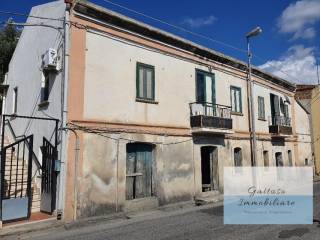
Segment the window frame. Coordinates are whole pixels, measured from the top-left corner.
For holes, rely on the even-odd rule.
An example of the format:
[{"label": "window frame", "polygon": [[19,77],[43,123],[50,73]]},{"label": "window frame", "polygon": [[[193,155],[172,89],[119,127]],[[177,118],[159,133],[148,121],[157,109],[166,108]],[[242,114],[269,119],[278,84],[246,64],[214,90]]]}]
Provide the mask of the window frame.
[{"label": "window frame", "polygon": [[45,72],[44,70],[43,75],[41,90],[41,103],[48,102],[50,93],[50,72],[46,71]]},{"label": "window frame", "polygon": [[[236,87],[238,86],[231,85],[230,88],[230,99],[231,113],[237,115],[243,115],[242,102],[242,94],[241,87]],[[235,91],[239,91],[239,107],[240,107],[239,111],[233,111],[232,108],[232,93],[233,89]],[[236,101],[236,96],[235,99]]]},{"label": "window frame", "polygon": [[[243,166],[243,162],[242,149],[241,147],[235,147],[233,150],[233,157],[234,167],[241,167]],[[236,155],[237,153],[238,154],[239,159],[236,159]],[[236,162],[237,160],[241,162]],[[238,152],[236,153],[236,150]],[[241,165],[238,165],[239,164]]]},{"label": "window frame", "polygon": [[[262,120],[265,121],[266,119],[265,108],[265,104],[264,97],[260,96],[258,96],[258,120]],[[262,105],[263,109],[259,109],[261,108],[260,101],[261,99],[262,101]],[[260,116],[261,110],[263,110],[263,114],[261,117],[261,114]]]},{"label": "window frame", "polygon": [[[155,67],[152,65],[147,64],[139,62],[137,62],[136,65],[136,99],[137,101],[150,102],[155,102]],[[140,68],[149,69],[152,71],[152,82],[151,80],[152,85],[151,89],[152,93],[151,92],[152,97],[150,98],[145,97],[147,96],[140,96],[139,93],[140,85],[139,80],[140,76],[139,72]],[[143,84],[145,81],[145,79],[143,79]],[[143,92],[145,92],[145,90],[143,87]]]},{"label": "window frame", "polygon": [[[195,72],[195,98],[197,103],[208,103],[205,101],[198,101],[198,81],[198,77],[197,79],[198,74],[204,74],[204,80],[206,76],[209,76],[212,80],[211,87],[212,97],[211,102],[213,105],[216,104],[216,93],[215,74],[211,72],[205,71],[201,69],[197,69],[196,67]],[[206,81],[204,81],[204,99],[208,98],[207,97],[206,92]]]},{"label": "window frame", "polygon": [[13,114],[17,114],[18,106],[18,88],[17,86],[13,88],[13,101],[12,110]]}]

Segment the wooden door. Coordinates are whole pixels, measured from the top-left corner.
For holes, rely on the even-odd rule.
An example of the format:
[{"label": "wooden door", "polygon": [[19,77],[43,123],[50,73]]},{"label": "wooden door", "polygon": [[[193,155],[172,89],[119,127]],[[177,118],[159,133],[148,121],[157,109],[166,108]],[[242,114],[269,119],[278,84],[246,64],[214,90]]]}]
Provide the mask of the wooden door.
[{"label": "wooden door", "polygon": [[152,146],[147,144],[137,143],[127,144],[127,150],[126,173],[126,199],[129,200],[139,198],[149,197],[152,196]]}]

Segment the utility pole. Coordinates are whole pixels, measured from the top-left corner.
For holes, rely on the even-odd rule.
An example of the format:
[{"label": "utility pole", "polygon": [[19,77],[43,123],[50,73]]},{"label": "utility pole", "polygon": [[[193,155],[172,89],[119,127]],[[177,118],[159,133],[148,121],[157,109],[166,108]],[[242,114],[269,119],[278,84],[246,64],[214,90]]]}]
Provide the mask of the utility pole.
[{"label": "utility pole", "polygon": [[248,103],[250,111],[249,110],[250,135],[251,155],[251,162],[252,166],[256,166],[257,154],[256,141],[255,120],[255,111],[254,90],[254,83],[252,79],[251,72],[251,62],[252,54],[250,48],[250,38],[256,36],[262,32],[262,29],[259,27],[257,27],[254,29],[246,35],[247,43],[247,47],[248,67],[248,86],[249,94]]},{"label": "utility pole", "polygon": [[319,71],[319,62],[317,61],[319,61],[316,57],[316,66],[317,74],[318,86],[320,86],[320,82]]}]

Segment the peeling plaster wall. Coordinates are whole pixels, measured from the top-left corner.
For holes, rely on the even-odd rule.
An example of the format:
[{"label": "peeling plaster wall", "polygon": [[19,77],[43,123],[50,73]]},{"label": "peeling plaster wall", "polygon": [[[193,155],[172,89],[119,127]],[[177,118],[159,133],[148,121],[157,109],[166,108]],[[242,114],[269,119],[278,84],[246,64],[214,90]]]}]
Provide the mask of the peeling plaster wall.
[{"label": "peeling plaster wall", "polygon": [[[251,166],[250,149],[250,142],[248,134],[247,84],[246,79],[214,69],[160,53],[147,48],[91,32],[86,32],[86,60],[84,90],[84,108],[83,119],[92,124],[96,124],[121,123],[121,128],[126,129],[126,123],[133,125],[147,126],[180,127],[187,131],[190,126],[189,102],[195,102],[195,70],[212,71],[215,75],[216,96],[217,104],[230,105],[230,85],[241,87],[243,115],[232,115],[234,135],[229,136],[182,136],[143,134],[125,132],[108,134],[115,139],[121,138],[130,139],[134,142],[153,143],[153,183],[154,193],[159,205],[191,200],[202,193],[201,176],[201,146],[216,146],[218,151],[218,188],[223,193],[223,166],[234,166],[234,148],[238,147],[242,148],[242,160],[243,166]],[[77,212],[81,217],[105,214],[111,212],[126,210],[126,151],[127,141],[123,139],[119,141],[105,138],[91,133],[84,133],[83,169],[81,169],[80,191],[79,198],[80,207]],[[269,166],[275,166],[275,152],[282,152],[284,165],[288,167],[288,150],[292,151],[293,165],[301,165],[300,160],[296,159],[295,151],[309,153],[307,143],[298,149],[299,143],[295,143],[293,138],[283,141],[270,140],[268,121],[256,120],[257,130],[265,140],[258,136],[257,149],[257,166],[264,166],[263,150],[269,151]],[[137,61],[155,66],[155,96],[156,104],[136,102],[136,65]],[[256,115],[258,111],[257,96],[263,96],[265,100],[266,119],[271,114],[270,105],[270,93],[274,93],[284,98],[284,93],[275,89],[259,83],[255,87]],[[289,114],[293,117],[295,105],[291,104]],[[179,142],[189,140],[178,144],[167,145],[159,143]],[[292,93],[288,99],[293,103]],[[307,136],[308,129],[304,129]]]},{"label": "peeling plaster wall", "polygon": [[[79,195],[80,209],[77,210],[80,217],[99,215],[122,210],[125,206],[126,160],[126,145],[129,141],[120,140],[118,145],[118,141],[88,133],[84,134],[84,143],[83,166],[81,179],[79,185],[81,186]],[[160,205],[181,201],[188,201],[192,199],[194,190],[193,147],[192,141],[186,141],[185,143],[169,145],[155,145],[153,153],[153,185],[155,193]],[[184,141],[190,139],[185,137],[165,137],[153,135],[127,134],[122,134],[120,138],[133,139],[146,143],[159,142],[169,143],[175,141]],[[117,139],[121,135],[117,134],[112,134],[111,137]]]}]

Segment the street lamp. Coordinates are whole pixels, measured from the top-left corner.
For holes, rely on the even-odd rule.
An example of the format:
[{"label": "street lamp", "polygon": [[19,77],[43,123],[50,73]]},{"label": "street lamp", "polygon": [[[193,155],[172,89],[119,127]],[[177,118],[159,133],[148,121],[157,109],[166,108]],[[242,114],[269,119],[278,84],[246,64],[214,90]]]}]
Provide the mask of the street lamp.
[{"label": "street lamp", "polygon": [[252,81],[251,74],[251,62],[252,54],[250,50],[250,38],[259,35],[262,31],[261,27],[257,27],[251,31],[246,35],[247,43],[247,47],[248,67],[248,82],[247,82],[250,95],[249,94],[248,103],[250,111],[249,117],[250,121],[250,130],[251,158],[251,162],[252,166],[255,166],[256,164],[257,153],[256,152],[256,141],[255,120],[255,111],[253,94],[254,88],[254,82]]}]

